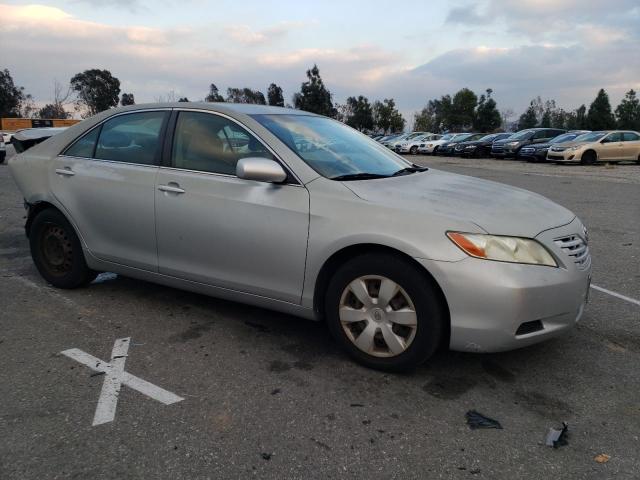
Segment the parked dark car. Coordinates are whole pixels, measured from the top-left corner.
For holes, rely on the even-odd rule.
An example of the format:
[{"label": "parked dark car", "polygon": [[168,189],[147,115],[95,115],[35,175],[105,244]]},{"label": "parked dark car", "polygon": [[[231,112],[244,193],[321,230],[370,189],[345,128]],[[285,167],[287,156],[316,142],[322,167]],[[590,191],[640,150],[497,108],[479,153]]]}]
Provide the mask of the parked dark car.
[{"label": "parked dark car", "polygon": [[505,139],[509,137],[514,133],[508,132],[506,133],[501,133],[489,134],[474,141],[466,141],[459,145],[460,149],[460,155],[463,157],[485,157],[490,155],[492,144],[496,141]]},{"label": "parked dark car", "polygon": [[587,130],[575,130],[560,135],[552,139],[548,142],[528,145],[521,148],[518,153],[517,158],[523,160],[530,162],[543,162],[547,161],[547,153],[550,147],[554,144],[568,142],[585,133],[591,133]]},{"label": "parked dark car", "polygon": [[463,142],[476,140],[482,137],[487,134],[481,133],[466,133],[458,136],[453,140],[440,146],[437,152],[438,155],[448,156],[452,156],[457,154],[455,148]]},{"label": "parked dark car", "polygon": [[522,130],[517,132],[507,139],[494,142],[491,151],[491,156],[498,158],[516,158],[520,149],[526,145],[542,143],[546,143],[553,138],[567,132],[563,129],[545,128],[534,128]]}]

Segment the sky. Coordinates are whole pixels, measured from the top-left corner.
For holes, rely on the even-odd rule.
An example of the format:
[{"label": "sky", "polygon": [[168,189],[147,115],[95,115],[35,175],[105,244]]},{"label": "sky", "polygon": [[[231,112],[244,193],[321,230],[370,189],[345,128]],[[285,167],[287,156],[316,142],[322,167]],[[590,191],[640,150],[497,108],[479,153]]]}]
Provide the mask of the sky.
[{"label": "sky", "polygon": [[55,80],[66,86],[74,74],[89,68],[107,69],[121,81],[121,91],[134,93],[137,103],[152,102],[173,95],[202,101],[212,82],[225,94],[227,87],[247,87],[265,92],[272,81],[282,87],[288,103],[305,79],[305,71],[315,63],[335,102],[343,103],[347,96],[364,95],[373,100],[393,97],[408,121],[428,100],[467,87],[479,94],[491,87],[499,109],[521,113],[534,96],[556,100],[557,105],[569,110],[592,101],[600,87],[608,91],[614,108],[628,89],[640,90],[640,0],[483,0],[381,1],[377,0],[273,1],[133,0],[68,0],[31,2],[0,0],[0,69],[8,68],[15,81],[41,105],[53,100]]}]

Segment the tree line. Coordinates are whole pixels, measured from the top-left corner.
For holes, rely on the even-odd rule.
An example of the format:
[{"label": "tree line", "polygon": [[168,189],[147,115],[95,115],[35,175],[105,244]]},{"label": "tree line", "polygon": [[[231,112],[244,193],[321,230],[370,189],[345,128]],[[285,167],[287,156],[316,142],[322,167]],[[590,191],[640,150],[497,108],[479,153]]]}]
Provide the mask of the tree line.
[{"label": "tree line", "polygon": [[[538,95],[513,125],[508,125],[508,120],[513,114],[512,110],[499,111],[491,88],[478,95],[466,87],[452,95],[448,94],[428,101],[424,108],[414,114],[413,129],[437,133],[449,131],[467,131],[492,132],[502,129],[542,127],[597,130],[617,128],[640,130],[640,102],[634,90],[629,90],[616,109],[612,110],[607,93],[602,88],[588,109],[584,104],[570,112],[557,107],[555,100],[544,100]],[[245,87],[228,87],[224,96],[213,82],[209,86],[209,90],[203,102],[226,102],[259,104],[293,108],[331,117],[363,132],[393,133],[403,131],[407,123],[397,108],[393,98],[372,101],[362,95],[348,97],[343,104],[333,103],[333,96],[324,84],[318,66],[314,66],[306,71],[306,81],[301,83],[300,90],[292,96],[292,105],[285,102],[282,88],[273,82],[268,86],[266,96],[260,91]],[[69,106],[85,118],[118,105],[134,105],[136,100],[133,93],[121,92],[120,81],[107,70],[91,69],[78,73],[71,78],[68,86],[64,87],[56,81],[53,87],[53,101],[37,109],[33,97],[15,84],[8,69],[0,70],[0,117],[70,118]],[[189,102],[187,96],[176,99],[173,91],[165,97],[158,97],[155,101],[170,101]]]}]

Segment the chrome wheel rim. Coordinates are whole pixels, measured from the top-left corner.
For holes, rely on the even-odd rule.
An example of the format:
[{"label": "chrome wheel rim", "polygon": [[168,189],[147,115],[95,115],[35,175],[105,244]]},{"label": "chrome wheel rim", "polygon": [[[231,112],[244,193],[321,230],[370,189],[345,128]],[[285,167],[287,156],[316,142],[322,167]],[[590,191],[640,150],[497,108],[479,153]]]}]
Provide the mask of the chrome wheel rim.
[{"label": "chrome wheel rim", "polygon": [[394,357],[406,351],[414,340],[418,325],[415,306],[406,291],[395,282],[383,276],[369,275],[359,277],[348,284],[342,294],[339,307],[339,318],[344,332],[349,340],[360,350],[369,355],[380,357]]}]

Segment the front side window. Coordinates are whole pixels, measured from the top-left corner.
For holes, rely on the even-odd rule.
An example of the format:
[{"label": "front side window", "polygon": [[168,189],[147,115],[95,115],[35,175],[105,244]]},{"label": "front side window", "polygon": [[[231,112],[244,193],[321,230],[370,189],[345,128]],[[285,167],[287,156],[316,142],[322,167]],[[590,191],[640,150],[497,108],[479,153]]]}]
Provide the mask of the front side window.
[{"label": "front side window", "polygon": [[603,143],[608,143],[621,142],[622,140],[622,136],[620,132],[614,132],[606,137],[603,141]]},{"label": "front side window", "polygon": [[94,153],[95,146],[100,130],[98,126],[78,140],[64,152],[64,155],[85,158],[92,158]]},{"label": "front side window", "polygon": [[408,167],[408,163],[379,144],[342,123],[325,117],[305,115],[276,114],[278,115],[253,115],[255,119],[277,137],[312,168],[325,177],[332,178],[345,175],[368,174],[387,176],[394,174],[399,170]]},{"label": "front side window", "polygon": [[550,130],[542,130],[537,132],[536,132],[533,138],[534,139],[538,140],[539,139],[544,139],[549,138],[553,136]]},{"label": "front side window", "polygon": [[236,175],[236,164],[241,158],[257,157],[275,160],[274,156],[251,134],[234,122],[218,115],[199,112],[183,112],[179,113],[174,137],[172,158],[174,167],[183,169],[232,175]]},{"label": "front side window", "polygon": [[95,154],[95,159],[100,159],[147,165],[153,165],[160,154],[160,133],[166,112],[161,111],[132,113],[117,116],[105,122],[102,127]]}]

